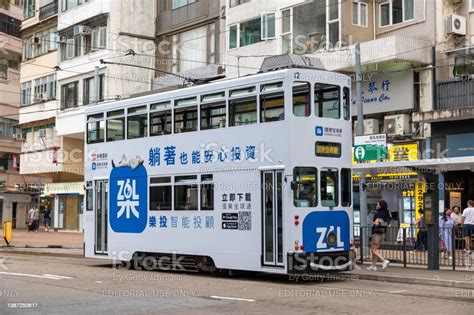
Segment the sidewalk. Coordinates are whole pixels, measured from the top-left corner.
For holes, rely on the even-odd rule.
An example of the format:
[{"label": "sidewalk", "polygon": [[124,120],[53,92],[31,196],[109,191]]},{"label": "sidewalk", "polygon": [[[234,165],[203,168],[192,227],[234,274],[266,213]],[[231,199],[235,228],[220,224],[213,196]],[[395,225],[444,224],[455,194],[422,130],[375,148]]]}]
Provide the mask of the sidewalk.
[{"label": "sidewalk", "polygon": [[421,266],[405,268],[391,265],[384,271],[370,272],[364,269],[370,265],[367,264],[363,265],[359,265],[360,269],[345,274],[354,275],[359,279],[364,280],[382,281],[398,283],[413,284],[438,286],[447,287],[451,287],[474,290],[474,269],[457,270],[455,271],[447,269],[437,270],[429,270],[425,267],[421,269]]},{"label": "sidewalk", "polygon": [[3,239],[3,231],[1,228],[0,231],[2,238],[0,241],[0,253],[17,253],[35,255],[48,255],[72,257],[83,257],[83,233],[79,232],[55,232],[53,231],[45,232],[42,227],[38,232],[29,232],[25,229],[14,229],[11,245],[14,247],[1,247],[7,244]]}]

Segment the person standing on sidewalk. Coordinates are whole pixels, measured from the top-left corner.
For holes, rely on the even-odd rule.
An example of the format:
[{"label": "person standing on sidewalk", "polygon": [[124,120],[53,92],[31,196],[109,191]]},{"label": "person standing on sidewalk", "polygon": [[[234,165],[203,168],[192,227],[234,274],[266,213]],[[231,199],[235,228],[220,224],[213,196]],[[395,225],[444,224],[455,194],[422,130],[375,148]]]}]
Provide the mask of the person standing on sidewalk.
[{"label": "person standing on sidewalk", "polygon": [[40,218],[40,213],[39,208],[36,208],[34,214],[34,231],[38,232],[37,231],[39,230]]},{"label": "person standing on sidewalk", "polygon": [[46,206],[43,213],[43,218],[45,230],[46,232],[49,231],[51,216],[51,214],[49,208]]},{"label": "person standing on sidewalk", "polygon": [[[439,222],[439,231],[440,241],[444,242],[445,251],[444,253],[444,257],[446,260],[448,254],[450,260],[452,260],[453,245],[452,238],[453,233],[454,223],[453,219],[448,215],[449,208],[444,210],[443,215],[440,217]],[[440,249],[442,249],[442,246],[440,246]]]},{"label": "person standing on sidewalk", "polygon": [[33,207],[31,207],[28,212],[28,225],[27,223],[28,228],[28,232],[33,231],[34,231],[34,224],[35,208]]},{"label": "person standing on sidewalk", "polygon": [[376,206],[376,212],[373,217],[372,234],[371,248],[372,258],[372,262],[371,266],[366,269],[369,271],[376,271],[377,269],[376,264],[379,259],[382,263],[382,270],[386,269],[390,263],[390,261],[385,259],[380,253],[379,250],[383,241],[389,225],[391,216],[386,201],[380,200]]},{"label": "person standing on sidewalk", "polygon": [[462,240],[463,236],[462,231],[462,217],[460,211],[460,207],[455,205],[452,209],[451,218],[453,219],[455,232],[454,230],[455,242],[455,249],[462,249]]},{"label": "person standing on sidewalk", "polygon": [[474,233],[474,201],[469,199],[468,203],[468,207],[463,211],[462,216],[463,232],[465,243],[465,256],[469,256],[472,253],[471,248],[471,238]]}]

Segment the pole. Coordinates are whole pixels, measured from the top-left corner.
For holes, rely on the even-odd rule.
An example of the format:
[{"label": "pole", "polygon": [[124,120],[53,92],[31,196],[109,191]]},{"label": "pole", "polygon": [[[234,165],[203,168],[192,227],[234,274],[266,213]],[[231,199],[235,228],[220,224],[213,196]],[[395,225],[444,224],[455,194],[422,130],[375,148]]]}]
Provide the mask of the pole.
[{"label": "pole", "polygon": [[[355,44],[355,59],[356,81],[356,95],[357,117],[357,121],[356,136],[364,136],[364,117],[362,97],[362,71],[361,62],[360,43]],[[364,228],[368,228],[367,200],[366,185],[366,175],[361,173],[359,182],[360,214],[360,225]],[[368,232],[361,235],[365,240],[360,244],[368,245]],[[369,252],[365,250],[361,252]]]},{"label": "pole", "polygon": [[93,99],[95,104],[97,104],[99,102],[100,98],[99,94],[100,84],[99,79],[100,81],[99,72],[99,67],[97,66],[95,67],[94,80],[94,88]]}]

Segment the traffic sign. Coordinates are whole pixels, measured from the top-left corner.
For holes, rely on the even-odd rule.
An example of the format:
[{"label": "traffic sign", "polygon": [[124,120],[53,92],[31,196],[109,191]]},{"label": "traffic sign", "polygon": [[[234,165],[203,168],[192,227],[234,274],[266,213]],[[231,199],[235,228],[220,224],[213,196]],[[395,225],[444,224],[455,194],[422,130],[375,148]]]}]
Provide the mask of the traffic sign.
[{"label": "traffic sign", "polygon": [[354,160],[359,162],[362,161],[370,161],[383,160],[387,158],[387,146],[386,141],[387,139],[386,134],[375,134],[377,135],[372,135],[355,137],[354,142]]}]

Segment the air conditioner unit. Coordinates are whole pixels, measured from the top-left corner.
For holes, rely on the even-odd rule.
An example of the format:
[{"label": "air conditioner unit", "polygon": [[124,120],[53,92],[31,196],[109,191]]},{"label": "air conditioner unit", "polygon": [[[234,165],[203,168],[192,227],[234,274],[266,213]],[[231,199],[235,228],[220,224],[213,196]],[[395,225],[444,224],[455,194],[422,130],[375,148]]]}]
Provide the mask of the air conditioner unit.
[{"label": "air conditioner unit", "polygon": [[46,136],[46,129],[40,129],[39,132],[39,137],[41,138],[45,138]]},{"label": "air conditioner unit", "polygon": [[42,102],[42,93],[35,93],[33,98],[33,102],[36,103]]},{"label": "air conditioner unit", "polygon": [[49,100],[49,98],[48,93],[42,93],[41,98],[42,101],[45,102]]},{"label": "air conditioner unit", "polygon": [[398,115],[386,116],[384,120],[384,130],[388,135],[392,136],[408,134],[410,130],[410,120],[408,115],[406,114],[400,114]]},{"label": "air conditioner unit", "polygon": [[66,44],[67,42],[67,37],[65,36],[57,36],[56,41],[57,44]]},{"label": "air conditioner unit", "polygon": [[78,25],[73,28],[73,32],[74,36],[81,35],[88,35],[92,32],[91,31],[90,27],[86,26]]},{"label": "air conditioner unit", "polygon": [[32,39],[31,43],[33,46],[37,46],[41,45],[40,38],[38,37],[32,37]]},{"label": "air conditioner unit", "polygon": [[464,16],[456,15],[451,15],[447,17],[446,24],[446,32],[448,35],[452,35],[452,34],[464,36],[467,34],[467,26],[466,19]]},{"label": "air conditioner unit", "polygon": [[[377,119],[364,119],[364,133],[365,135],[378,134],[379,132],[379,120]],[[358,122],[356,120],[355,127],[357,131],[357,126]]]},{"label": "air conditioner unit", "polygon": [[13,136],[16,140],[20,141],[24,140],[24,135],[21,133],[16,133],[18,134],[14,134]]}]

